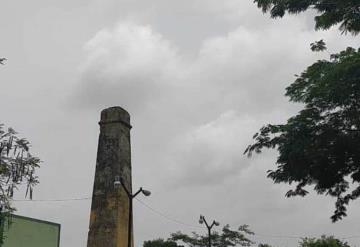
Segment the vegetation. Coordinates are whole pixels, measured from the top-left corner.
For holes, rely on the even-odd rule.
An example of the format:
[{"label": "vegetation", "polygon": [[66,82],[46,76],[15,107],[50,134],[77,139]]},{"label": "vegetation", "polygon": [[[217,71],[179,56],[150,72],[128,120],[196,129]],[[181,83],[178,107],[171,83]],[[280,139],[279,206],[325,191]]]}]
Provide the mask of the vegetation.
[{"label": "vegetation", "polygon": [[165,240],[160,238],[158,239],[146,241],[144,242],[143,247],[178,247],[177,243],[173,241],[167,240]]},{"label": "vegetation", "polygon": [[[309,193],[303,188],[308,185],[314,185],[314,189],[320,194],[326,194],[337,198],[336,210],[332,218],[335,221],[346,215],[346,206],[350,200],[357,199],[360,195],[360,71],[360,52],[348,47],[346,51],[333,55],[331,61],[319,61],[307,68],[286,91],[286,95],[294,102],[304,103],[305,107],[295,116],[289,119],[286,124],[276,125],[269,124],[263,127],[254,137],[255,143],[245,150],[250,156],[253,151],[259,153],[264,148],[277,148],[279,155],[277,159],[277,170],[268,172],[268,176],[276,183],[296,183],[295,189],[287,192],[288,197],[298,195],[303,196]],[[357,186],[350,191],[348,178]]]},{"label": "vegetation", "polygon": [[29,149],[29,142],[25,139],[18,137],[16,132],[12,128],[4,129],[4,125],[0,124],[0,247],[3,242],[3,238],[5,219],[9,219],[9,214],[15,210],[11,205],[11,200],[17,187],[24,184],[27,187],[25,197],[32,199],[33,191],[33,187],[38,183],[38,179],[35,175],[35,170],[39,167],[40,159],[31,155]]},{"label": "vegetation", "polygon": [[[225,225],[222,229],[221,233],[214,231],[211,234],[211,246],[216,247],[242,246],[249,246],[254,243],[246,235],[253,235],[254,233],[250,230],[248,225],[242,225],[236,230],[231,230],[229,225]],[[194,232],[190,235],[185,234],[180,232],[176,232],[171,234],[170,238],[168,240],[158,239],[147,241],[144,242],[144,247],[185,247],[181,244],[184,244],[189,247],[208,247],[208,235],[200,235]]]},{"label": "vegetation", "polygon": [[29,196],[32,200],[33,188],[38,182],[38,178],[35,174],[35,170],[39,167],[40,159],[31,155],[29,148],[29,143],[26,139],[18,137],[16,132],[10,127],[6,131],[1,123],[0,126],[0,202],[3,211],[9,211],[13,210],[10,204],[10,200],[13,196],[15,191],[19,185],[26,185],[27,187],[25,197]]},{"label": "vegetation", "polygon": [[[253,152],[259,153],[265,148],[277,149],[279,153],[277,160],[277,169],[268,171],[268,176],[276,183],[282,183],[295,184],[295,188],[287,192],[286,196],[305,196],[308,192],[305,187],[312,185],[317,193],[331,196],[336,198],[335,211],[331,218],[334,222],[346,216],[346,207],[351,200],[357,199],[360,195],[360,68],[360,51],[350,47],[340,53],[331,55],[329,60],[321,60],[309,66],[286,90],[286,94],[292,102],[301,103],[305,106],[298,114],[292,117],[284,124],[269,124],[262,127],[258,133],[254,135],[254,144],[248,146],[245,152],[250,156]],[[282,17],[286,12],[298,13],[314,7],[321,15],[316,17],[316,27],[326,29],[340,22],[343,33],[347,31],[357,34],[360,30],[360,1],[344,0],[337,1],[307,0],[255,0],[265,13],[270,10],[272,17]],[[325,41],[321,40],[311,44],[311,50],[316,51],[322,51],[326,49]],[[354,183],[350,189],[350,182]]]},{"label": "vegetation", "polygon": [[[15,130],[11,128],[4,128],[4,125],[0,123],[0,213],[11,212],[15,209],[11,207],[10,201],[14,194],[14,192],[19,185],[25,185],[27,186],[25,197],[29,196],[31,200],[32,198],[34,185],[38,184],[38,178],[35,174],[35,170],[40,166],[40,159],[31,155],[30,150],[30,143],[24,138],[19,138]],[[4,58],[0,58],[0,63],[3,64],[8,59]]]},{"label": "vegetation", "polygon": [[360,2],[356,0],[254,0],[261,9],[265,12],[269,12],[273,18],[282,17],[287,13],[296,14],[303,12],[309,9],[315,9],[318,14],[315,18],[315,29],[328,29],[334,25],[340,24],[340,30],[344,33],[349,32],[356,34],[360,32]]},{"label": "vegetation", "polygon": [[304,238],[300,243],[300,247],[351,247],[345,242],[343,242],[331,236],[330,237],[324,236],[322,236],[322,237],[318,239],[312,238]]},{"label": "vegetation", "polygon": [[[249,246],[254,243],[249,239],[247,235],[252,235],[254,234],[247,225],[242,225],[236,230],[231,230],[229,225],[225,225],[222,229],[222,232],[220,233],[213,231],[211,235],[211,245],[215,247],[241,246]],[[176,242],[180,241],[190,247],[208,247],[208,235],[200,235],[194,232],[193,232],[191,236],[180,232],[171,234],[170,240]]]},{"label": "vegetation", "polygon": [[267,244],[260,243],[258,246],[259,247],[273,247],[271,245]]}]

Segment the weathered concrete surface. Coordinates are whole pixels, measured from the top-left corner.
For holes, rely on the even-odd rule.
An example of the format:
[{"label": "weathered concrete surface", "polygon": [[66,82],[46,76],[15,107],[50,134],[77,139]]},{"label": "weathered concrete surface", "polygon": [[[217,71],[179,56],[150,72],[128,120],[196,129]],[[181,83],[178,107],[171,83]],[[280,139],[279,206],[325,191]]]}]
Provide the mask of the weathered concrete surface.
[{"label": "weathered concrete surface", "polygon": [[100,131],[97,156],[95,178],[94,184],[87,247],[127,247],[129,204],[128,197],[125,191],[121,188],[114,188],[114,180],[117,175],[121,177],[130,192],[132,191],[131,186],[131,160],[130,137],[130,114],[120,107],[112,107],[106,109],[101,112]]}]

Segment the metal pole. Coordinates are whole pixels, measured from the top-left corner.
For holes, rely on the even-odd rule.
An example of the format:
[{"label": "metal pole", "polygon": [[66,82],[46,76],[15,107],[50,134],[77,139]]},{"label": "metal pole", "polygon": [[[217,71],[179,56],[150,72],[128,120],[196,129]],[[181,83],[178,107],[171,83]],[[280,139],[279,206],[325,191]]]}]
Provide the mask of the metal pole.
[{"label": "metal pole", "polygon": [[128,221],[128,247],[131,247],[131,236],[132,220],[132,216],[133,198],[142,190],[140,189],[137,193],[133,194],[135,195],[131,194],[130,190],[127,189],[122,179],[118,179],[121,181],[119,181],[126,193],[128,197],[129,203]]},{"label": "metal pole", "polygon": [[128,247],[131,247],[131,243],[132,239],[131,240],[132,224],[132,214],[133,200],[133,196],[129,196],[129,214],[128,231]]},{"label": "metal pole", "polygon": [[133,206],[133,198],[135,198],[139,193],[143,191],[143,190],[141,187],[135,194],[131,194],[129,190],[126,187],[122,180],[120,180],[120,182],[127,194],[129,199],[129,208],[128,231],[128,247],[131,247],[132,245],[132,224]]},{"label": "metal pole", "polygon": [[211,229],[213,225],[209,226],[204,216],[203,218],[204,222],[208,230],[208,247],[211,247]]},{"label": "metal pole", "polygon": [[207,222],[204,216],[202,215],[200,215],[199,223],[202,224],[204,223],[206,225],[208,232],[208,247],[211,247],[211,230],[214,225],[217,226],[220,224],[216,221],[214,219],[212,223],[210,226]]},{"label": "metal pole", "polygon": [[208,229],[208,247],[211,247],[211,227],[207,227]]},{"label": "metal pole", "polygon": [[133,210],[133,198],[135,198],[141,191],[145,196],[149,196],[150,194],[150,192],[145,190],[141,187],[140,188],[136,193],[132,194],[130,190],[127,189],[122,179],[119,179],[119,181],[115,181],[118,183],[116,184],[120,183],[125,191],[128,197],[129,203],[128,222],[128,247],[132,247],[132,226],[133,220],[132,222]]}]

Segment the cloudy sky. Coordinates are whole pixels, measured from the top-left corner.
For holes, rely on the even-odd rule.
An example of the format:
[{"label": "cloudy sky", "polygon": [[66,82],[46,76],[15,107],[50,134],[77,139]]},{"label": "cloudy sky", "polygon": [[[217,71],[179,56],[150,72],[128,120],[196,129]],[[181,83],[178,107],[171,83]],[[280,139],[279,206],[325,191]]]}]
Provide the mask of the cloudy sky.
[{"label": "cloudy sky", "polygon": [[[211,219],[236,227],[246,223],[258,234],[252,239],[278,246],[296,246],[299,240],[294,236],[319,236],[323,234],[333,234],[338,237],[356,236],[360,218],[359,201],[349,206],[349,217],[333,225],[329,218],[334,209],[332,200],[312,193],[306,198],[285,199],[284,195],[289,187],[285,185],[274,185],[266,176],[266,171],[274,168],[276,153],[270,151],[249,159],[242,154],[255,132],[265,123],[280,123],[299,109],[298,105],[289,104],[283,91],[305,67],[316,60],[328,57],[327,53],[315,54],[310,51],[309,44],[322,38],[327,41],[330,52],[336,52],[349,45],[359,45],[359,38],[341,35],[336,27],[324,33],[313,31],[313,12],[273,21],[261,12],[251,0],[196,0],[186,1],[164,0],[39,0],[25,1],[14,0],[3,2],[0,9],[0,56],[8,58],[7,65],[0,68],[0,83],[1,123],[14,128],[31,141],[33,152],[44,161],[38,173],[41,183],[35,192],[34,199],[45,200],[91,197],[97,146],[99,112],[106,107],[118,105],[128,110],[132,118],[132,159],[134,188],[142,186],[152,191],[151,197],[140,199],[154,211],[135,200],[135,246],[141,246],[143,241],[160,237],[168,237],[169,233],[177,231],[206,233],[197,223],[200,213]],[[15,202],[18,214],[62,223],[61,245],[65,247],[86,247],[90,200],[56,202]],[[360,246],[360,238],[347,238],[350,243]],[[16,197],[22,199],[24,195],[20,190]]]}]

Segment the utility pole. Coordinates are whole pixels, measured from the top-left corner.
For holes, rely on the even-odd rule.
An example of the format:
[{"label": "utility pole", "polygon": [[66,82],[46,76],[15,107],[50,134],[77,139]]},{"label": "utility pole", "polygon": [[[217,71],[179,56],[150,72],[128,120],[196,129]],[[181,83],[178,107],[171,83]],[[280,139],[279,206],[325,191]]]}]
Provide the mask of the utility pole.
[{"label": "utility pole", "polygon": [[208,247],[211,247],[211,230],[213,226],[219,226],[219,222],[218,222],[214,220],[213,221],[211,225],[208,224],[204,216],[202,215],[200,215],[199,223],[201,224],[205,223],[206,226],[208,231]]}]

